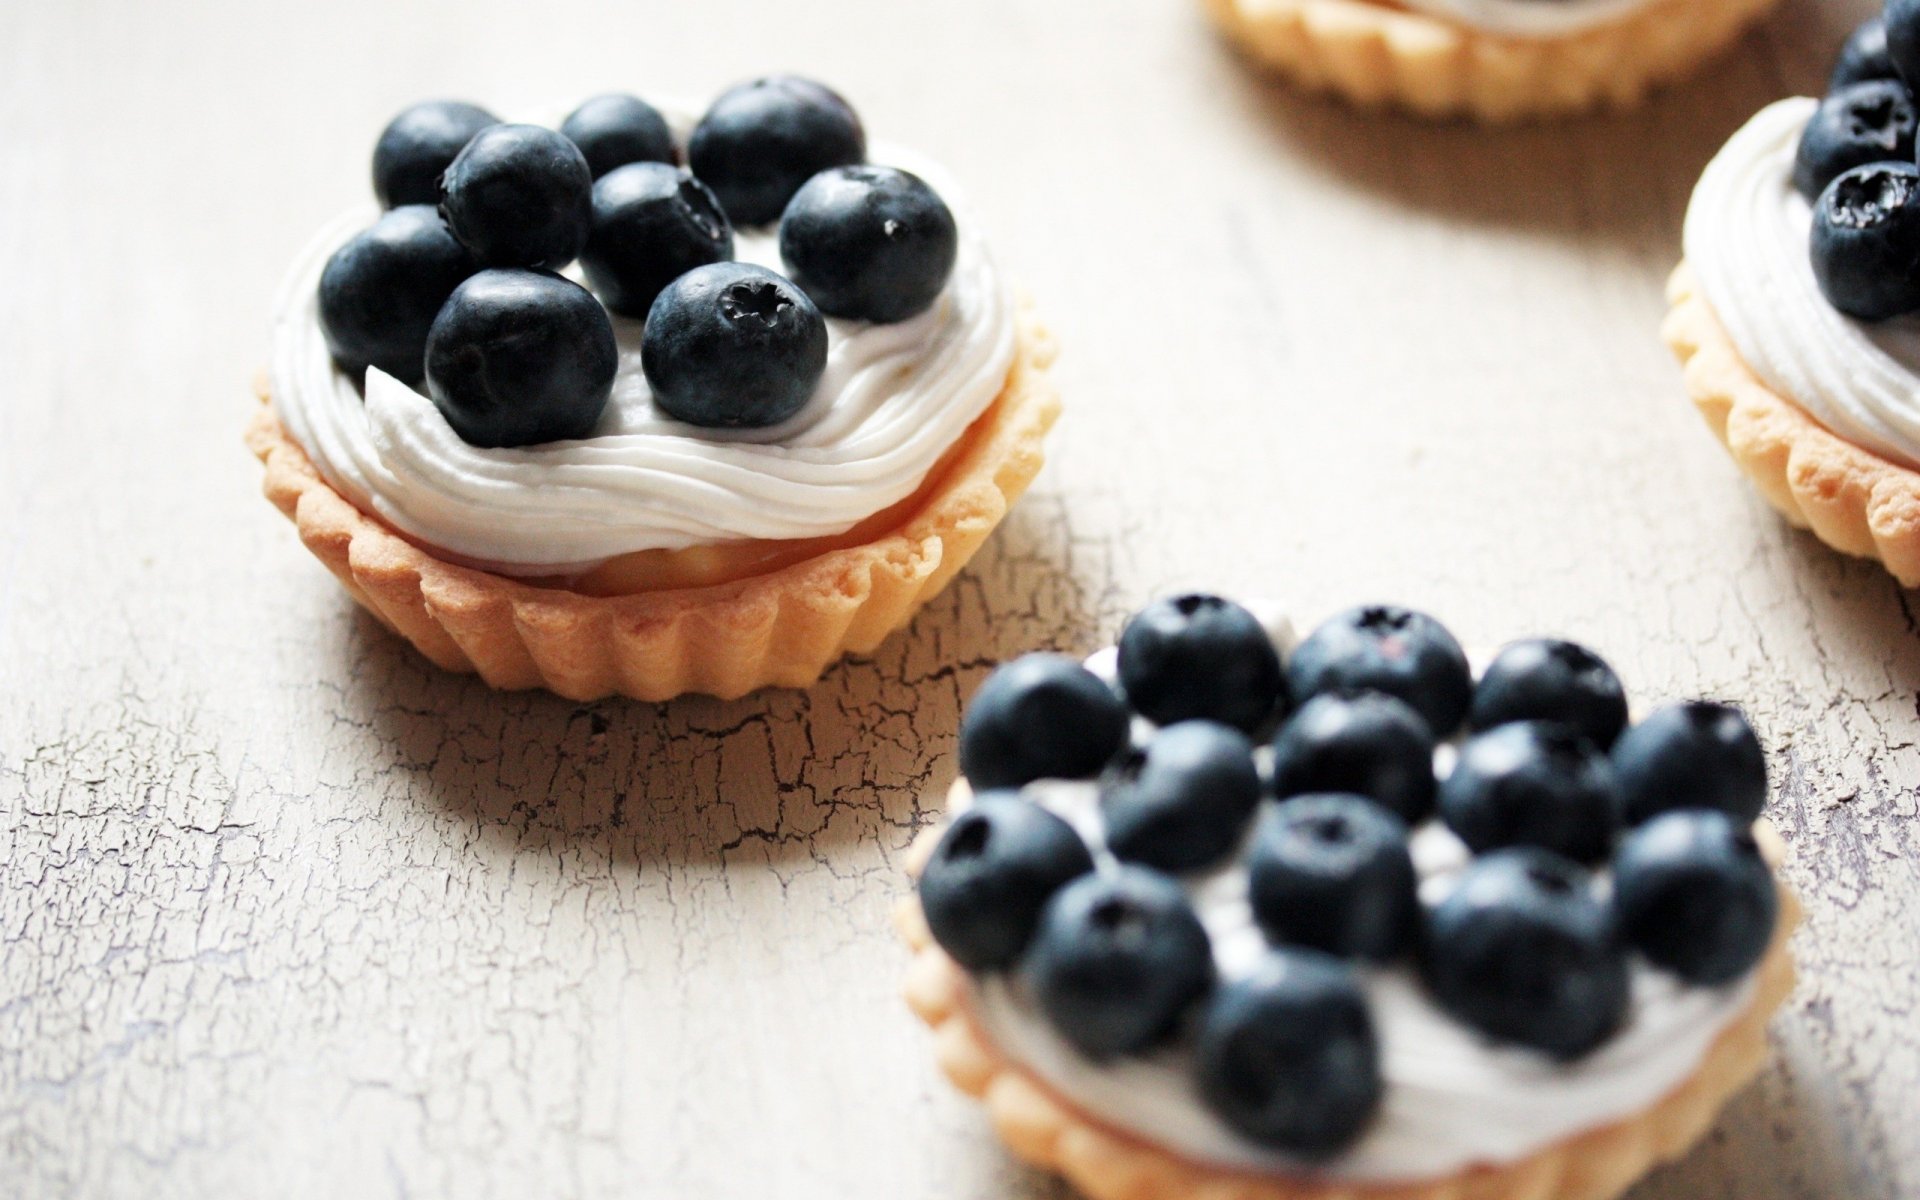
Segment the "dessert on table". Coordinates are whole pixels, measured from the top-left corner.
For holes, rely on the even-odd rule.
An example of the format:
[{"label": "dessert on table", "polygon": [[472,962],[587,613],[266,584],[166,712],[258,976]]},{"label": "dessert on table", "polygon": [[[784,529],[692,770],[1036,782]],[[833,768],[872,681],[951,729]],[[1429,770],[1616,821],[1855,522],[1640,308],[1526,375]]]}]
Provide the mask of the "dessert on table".
[{"label": "dessert on table", "polygon": [[1391,106],[1429,117],[1469,117],[1491,123],[1564,116],[1639,102],[1652,88],[1685,76],[1728,45],[1775,0],[1205,0],[1215,20],[1246,55],[1300,85],[1367,107]]},{"label": "dessert on table", "polygon": [[355,599],[434,662],[505,688],[542,687],[578,699],[617,693],[653,701],[693,691],[731,697],[768,685],[805,686],[842,655],[870,652],[955,576],[1034,477],[1059,402],[1046,377],[1052,341],[1003,280],[977,222],[942,169],[907,150],[868,144],[861,120],[842,97],[813,81],[781,75],[733,87],[701,114],[619,93],[589,99],[553,127],[504,121],[476,105],[435,100],[406,109],[380,135],[372,163],[376,201],[327,225],[294,263],[277,302],[272,360],[248,442],[266,465],[266,492]]},{"label": "dessert on table", "polygon": [[953,1083],[981,1099],[1007,1146],[1098,1200],[1224,1195],[1251,1200],[1477,1197],[1610,1198],[1693,1144],[1766,1059],[1765,1024],[1793,987],[1787,939],[1798,905],[1775,875],[1783,848],[1761,815],[1768,789],[1765,753],[1744,716],[1720,703],[1680,703],[1634,717],[1619,676],[1584,646],[1547,638],[1512,643],[1475,671],[1458,642],[1432,617],[1392,606],[1354,608],[1297,640],[1288,622],[1211,595],[1159,600],[1129,620],[1117,644],[1084,662],[1045,653],[1018,659],[992,675],[968,705],[947,819],[915,845],[916,896],[902,903],[899,926],[916,953],[906,991]]},{"label": "dessert on table", "polygon": [[1905,586],[1920,586],[1920,169],[1915,166],[1916,109],[1911,80],[1920,80],[1920,3],[1897,0],[1847,39],[1824,98],[1795,97],[1765,107],[1726,143],[1699,180],[1686,216],[1683,260],[1671,279],[1664,337],[1684,365],[1687,390],[1710,426],[1762,495],[1791,522],[1845,553],[1878,559]]}]

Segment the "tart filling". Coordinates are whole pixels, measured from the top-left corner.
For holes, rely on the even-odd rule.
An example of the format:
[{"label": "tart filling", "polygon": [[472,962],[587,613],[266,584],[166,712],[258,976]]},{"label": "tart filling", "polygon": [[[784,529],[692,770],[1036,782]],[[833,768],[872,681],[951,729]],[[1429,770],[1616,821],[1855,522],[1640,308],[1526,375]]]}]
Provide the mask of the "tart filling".
[{"label": "tart filling", "polygon": [[[879,147],[875,159],[906,167],[944,192],[958,215],[958,246],[950,277],[926,310],[891,323],[827,316],[825,369],[800,409],[774,424],[741,428],[688,424],[661,411],[642,365],[644,320],[611,316],[618,357],[609,399],[588,437],[494,449],[464,441],[430,397],[376,367],[367,368],[363,387],[331,357],[321,315],[320,282],[331,256],[376,214],[358,210],[329,225],[298,259],[278,299],[270,386],[276,413],[327,481],[363,510],[453,561],[527,579],[599,579],[593,591],[711,581],[737,574],[741,564],[786,560],[782,547],[840,538],[918,495],[1003,390],[1017,350],[1015,305],[956,190],[937,166]],[[781,269],[782,259],[777,225],[734,228],[733,260]]]},{"label": "tart filling", "polygon": [[[1444,629],[1402,609],[1355,609],[1297,646],[1290,627],[1211,597],[1184,597],[1152,607],[1085,667],[1039,655],[1006,668],[977,695],[963,730],[959,814],[922,873],[921,900],[934,936],[967,971],[966,1005],[995,1048],[1098,1121],[1198,1164],[1230,1170],[1375,1182],[1406,1182],[1514,1160],[1647,1107],[1682,1083],[1754,999],[1754,973],[1777,919],[1775,886],[1747,831],[1765,794],[1764,757],[1743,718],[1717,705],[1675,706],[1627,729],[1625,696],[1607,665],[1569,642],[1518,642],[1475,679]],[[1520,1002],[1462,978],[1461,949],[1513,912],[1462,908],[1515,866],[1558,879],[1586,933],[1554,945],[1570,966],[1540,974],[1510,961],[1496,968]],[[1172,949],[1185,917],[1144,902],[1134,949],[1072,920],[1079,892],[1109,887],[1114,908],[1143,876],[1174,882],[1200,932],[1201,958]],[[1326,1007],[1326,991],[1346,989],[1345,1019],[1326,1024],[1319,1044],[1224,1014],[1292,971],[1295,1005]],[[1728,886],[1648,903],[1657,859],[1691,832],[1700,875]],[[1347,844],[1275,867],[1286,826],[1330,829]],[[1661,931],[1687,922],[1662,909],[1721,913],[1674,939]],[[1018,815],[1031,805],[1061,820],[1067,841]],[[1331,884],[1369,838],[1380,854]],[[1223,1023],[1242,1036],[1234,1055],[1219,1055]],[[1734,849],[1705,867],[1712,840]],[[1171,1000],[1166,979],[1194,980]],[[1125,970],[1134,952],[1152,969]],[[1076,979],[1101,985],[1076,997]]]},{"label": "tart filling", "polygon": [[1720,151],[1697,184],[1685,222],[1685,252],[1700,290],[1750,369],[1771,389],[1795,402],[1831,431],[1900,465],[1920,469],[1920,317],[1907,315],[1876,323],[1849,316],[1833,306],[1821,290],[1809,250],[1815,207],[1794,185],[1795,162],[1802,135],[1821,102],[1805,97],[1779,101],[1758,113]]},{"label": "tart filling", "polygon": [[1472,29],[1499,35],[1533,38],[1552,37],[1578,33],[1617,21],[1649,5],[1654,0],[1399,0],[1407,9]]}]

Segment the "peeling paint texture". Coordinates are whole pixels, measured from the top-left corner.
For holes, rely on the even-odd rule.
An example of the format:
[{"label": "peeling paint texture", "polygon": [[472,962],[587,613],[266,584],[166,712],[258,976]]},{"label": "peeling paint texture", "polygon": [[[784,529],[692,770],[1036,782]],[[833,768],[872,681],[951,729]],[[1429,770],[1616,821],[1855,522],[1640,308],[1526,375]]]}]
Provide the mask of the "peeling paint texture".
[{"label": "peeling paint texture", "polygon": [[[517,5],[505,1],[78,3],[0,5],[0,831],[0,1195],[37,1198],[642,1197],[676,1200],[1058,1200],[1059,1185],[1012,1165],[973,1106],[938,1081],[925,1037],[895,995],[903,958],[887,927],[905,848],[951,780],[960,705],[994,663],[1028,648],[1093,649],[1150,594],[1195,583],[1320,614],[1361,600],[1402,600],[1439,614],[1470,644],[1566,633],[1606,652],[1643,700],[1707,694],[1747,705],[1768,740],[1792,879],[1808,900],[1801,990],[1777,1024],[1775,1064],[1693,1156],[1642,1185],[1635,1200],[1891,1200],[1920,1194],[1920,596],[1784,527],[1748,490],[1690,408],[1656,334],[1688,190],[1713,148],[1767,99],[1817,88],[1843,31],[1868,5],[1795,0],[1701,79],[1628,116],[1498,133],[1347,113],[1254,78],[1215,41],[1192,0],[900,6],[887,0]],[[950,164],[1060,339],[1066,415],[1037,488],[954,587],[872,660],[841,666],[810,691],[653,705],[500,694],[433,670],[356,611],[258,494],[258,469],[239,443],[278,274],[313,228],[366,194],[366,154],[388,115],[421,96],[456,95],[523,112],[615,87],[698,97],[773,66],[822,76],[859,104],[876,136],[915,143]]]}]

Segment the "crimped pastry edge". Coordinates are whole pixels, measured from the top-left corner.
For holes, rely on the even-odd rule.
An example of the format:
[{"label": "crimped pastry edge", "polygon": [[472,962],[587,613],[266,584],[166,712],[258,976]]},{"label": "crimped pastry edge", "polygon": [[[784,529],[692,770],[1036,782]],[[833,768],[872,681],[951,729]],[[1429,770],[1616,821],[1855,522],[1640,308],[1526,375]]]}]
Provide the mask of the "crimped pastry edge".
[{"label": "crimped pastry edge", "polygon": [[1631,107],[1655,87],[1686,75],[1729,44],[1779,0],[1657,0],[1615,22],[1557,37],[1498,36],[1371,0],[1203,0],[1214,19],[1248,56],[1310,91],[1333,94],[1364,108],[1395,107],[1429,118],[1467,117],[1492,124],[1571,116],[1597,109]]},{"label": "crimped pastry edge", "polygon": [[1794,526],[1808,529],[1824,543],[1847,554],[1878,560],[1904,587],[1920,587],[1920,472],[1900,466],[1829,431],[1791,399],[1780,395],[1757,378],[1698,289],[1691,268],[1683,261],[1671,276],[1668,287],[1669,310],[1661,334],[1683,367],[1687,391],[1709,427],[1764,498]]},{"label": "crimped pastry edge", "polygon": [[[1777,876],[1786,848],[1764,818],[1753,827],[1765,857],[1775,869],[1781,904],[1774,937],[1756,971],[1753,1000],[1718,1035],[1695,1071],[1667,1094],[1633,1116],[1568,1137],[1509,1165],[1472,1167],[1437,1179],[1389,1183],[1302,1179],[1244,1173],[1194,1162],[1096,1120],[997,1049],[966,1007],[966,972],[933,941],[916,895],[905,896],[895,909],[895,930],[914,953],[902,991],[909,1008],[933,1031],[936,1061],[955,1088],[980,1100],[1003,1143],[1022,1161],[1060,1175],[1091,1200],[1614,1200],[1656,1166],[1683,1156],[1711,1127],[1724,1104],[1758,1075],[1768,1058],[1766,1025],[1794,988],[1795,974],[1788,943],[1802,912],[1796,896]],[[907,870],[917,878],[946,823],[924,829],[908,852]],[[963,779],[956,783],[948,803],[966,794]]]},{"label": "crimped pastry edge", "polygon": [[848,654],[869,654],[943,588],[974,554],[1041,469],[1044,437],[1060,414],[1060,399],[1046,372],[1056,354],[1052,337],[1023,302],[1020,310],[1017,354],[1004,389],[970,433],[971,442],[911,517],[889,534],[732,583],[607,597],[537,586],[443,561],[361,511],[323,480],[274,414],[264,385],[245,439],[265,467],[264,494],[297,525],[301,539],[362,606],[438,666],[450,671],[474,673],[503,690],[543,688],[577,701],[617,694],[651,702],[697,692],[729,700],[767,686],[809,686],[830,665]]}]

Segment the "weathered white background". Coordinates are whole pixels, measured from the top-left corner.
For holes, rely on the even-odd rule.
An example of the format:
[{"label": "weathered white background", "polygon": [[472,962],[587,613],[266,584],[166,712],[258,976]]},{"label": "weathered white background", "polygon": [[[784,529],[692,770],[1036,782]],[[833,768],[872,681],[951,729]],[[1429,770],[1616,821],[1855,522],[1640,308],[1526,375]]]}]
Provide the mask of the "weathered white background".
[{"label": "weathered white background", "polygon": [[[627,1197],[873,1200],[1058,1196],[1056,1185],[1009,1164],[975,1110],[936,1079],[923,1034],[894,995],[902,958],[887,928],[903,850],[951,778],[959,705],[992,663],[1030,647],[1094,648],[1140,600],[1177,583],[1285,598],[1310,614],[1373,598],[1428,606],[1473,643],[1564,631],[1606,651],[1644,698],[1710,693],[1749,705],[1770,742],[1793,878],[1809,899],[1804,985],[1779,1027],[1776,1065],[1689,1161],[1646,1184],[1637,1200],[1884,1199],[1920,1193],[1920,597],[1784,528],[1747,490],[1690,408],[1655,333],[1687,191],[1711,151],[1763,101],[1813,87],[1860,4],[1798,0],[1701,78],[1634,115],[1504,134],[1357,116],[1256,79],[1220,48],[1188,0],[695,2],[5,0],[0,29],[0,1195],[28,1197]],[[280,269],[317,224],[365,195],[369,146],[387,116],[412,99],[454,93],[508,109],[621,88],[696,96],[775,67],[812,72],[845,90],[878,136],[913,142],[953,165],[1060,334],[1068,412],[1043,481],[968,574],[873,662],[838,669],[810,692],[653,706],[505,695],[433,671],[355,610],[264,501],[240,438]]]}]

